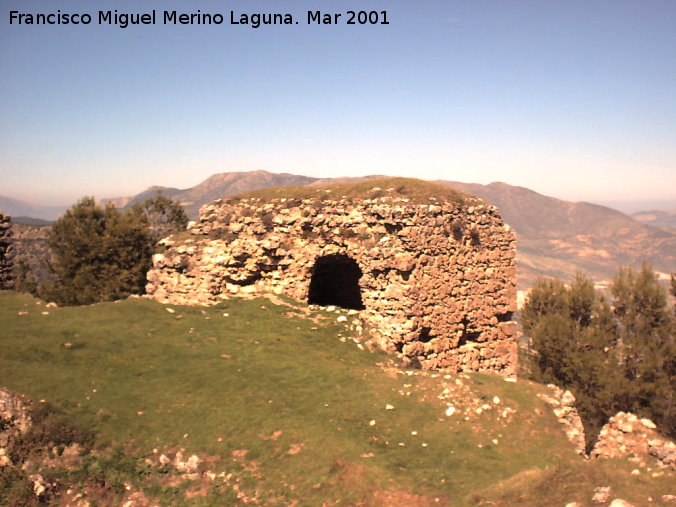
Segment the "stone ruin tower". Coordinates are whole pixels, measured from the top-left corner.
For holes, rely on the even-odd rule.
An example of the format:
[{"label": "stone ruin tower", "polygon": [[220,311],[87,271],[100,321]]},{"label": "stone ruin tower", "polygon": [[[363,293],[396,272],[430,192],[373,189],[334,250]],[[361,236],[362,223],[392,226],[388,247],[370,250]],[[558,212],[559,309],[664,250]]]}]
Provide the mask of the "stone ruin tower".
[{"label": "stone ruin tower", "polygon": [[13,264],[13,249],[10,217],[4,214],[0,211],[0,290],[5,290],[12,289],[14,285],[12,272]]},{"label": "stone ruin tower", "polygon": [[410,196],[405,184],[382,189],[379,180],[370,180],[358,197],[350,196],[352,185],[323,189],[303,187],[304,191],[276,189],[277,198],[245,197],[216,201],[202,208],[199,221],[189,223],[188,232],[162,241],[168,247],[165,253],[154,255],[146,292],[160,302],[176,304],[211,304],[236,294],[267,293],[283,294],[311,304],[331,305],[358,310],[365,334],[376,347],[400,355],[406,362],[427,369],[446,369],[452,371],[490,371],[505,375],[515,375],[517,359],[517,327],[511,316],[516,309],[515,266],[515,235],[500,217],[497,208],[469,196],[461,197],[446,187],[412,180],[435,190],[435,195],[453,194],[450,198]]}]

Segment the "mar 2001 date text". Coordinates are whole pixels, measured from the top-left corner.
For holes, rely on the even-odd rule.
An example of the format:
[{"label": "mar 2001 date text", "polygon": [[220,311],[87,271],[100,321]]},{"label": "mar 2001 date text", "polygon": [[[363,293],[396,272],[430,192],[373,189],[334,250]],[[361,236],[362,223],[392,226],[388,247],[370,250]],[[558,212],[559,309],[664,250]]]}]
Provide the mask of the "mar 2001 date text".
[{"label": "mar 2001 date text", "polygon": [[346,24],[351,25],[362,24],[360,25],[369,24],[375,25],[378,24],[388,25],[387,11],[348,11],[344,13],[328,13],[320,11],[307,11],[307,24],[317,24],[321,25],[334,24]]}]

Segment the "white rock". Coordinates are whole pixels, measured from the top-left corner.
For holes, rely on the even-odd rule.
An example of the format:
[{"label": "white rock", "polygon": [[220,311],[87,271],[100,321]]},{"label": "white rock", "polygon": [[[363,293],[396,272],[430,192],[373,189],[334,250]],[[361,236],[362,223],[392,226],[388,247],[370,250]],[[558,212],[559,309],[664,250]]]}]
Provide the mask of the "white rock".
[{"label": "white rock", "polygon": [[597,503],[604,503],[609,499],[611,487],[598,487],[594,489],[594,494],[592,498],[592,502]]},{"label": "white rock", "polygon": [[561,399],[561,403],[565,405],[571,405],[575,404],[575,398],[573,394],[569,391],[565,391]]},{"label": "white rock", "polygon": [[615,499],[611,502],[609,507],[635,507],[630,503],[622,499],[617,498],[619,499]]},{"label": "white rock", "polygon": [[629,433],[633,432],[633,426],[630,424],[626,423],[622,421],[618,423],[618,429],[625,433]]},{"label": "white rock", "polygon": [[646,427],[650,429],[656,429],[657,426],[651,420],[646,418],[642,418],[641,420],[640,418],[641,423]]}]

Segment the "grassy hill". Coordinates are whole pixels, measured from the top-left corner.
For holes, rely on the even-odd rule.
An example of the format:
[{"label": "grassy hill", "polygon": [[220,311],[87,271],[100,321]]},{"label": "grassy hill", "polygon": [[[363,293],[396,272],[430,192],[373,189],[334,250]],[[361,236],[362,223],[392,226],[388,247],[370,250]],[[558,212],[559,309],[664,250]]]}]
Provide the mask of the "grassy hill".
[{"label": "grassy hill", "polygon": [[435,201],[447,201],[461,204],[470,199],[469,195],[437,183],[412,178],[390,177],[382,177],[378,178],[371,178],[361,181],[329,184],[321,186],[297,186],[275,187],[260,189],[240,194],[231,199],[235,200],[245,198],[256,198],[265,201],[281,198],[294,199],[316,198],[329,200],[340,199],[376,199],[380,197],[400,197],[417,204],[428,204]]},{"label": "grassy hill", "polygon": [[[669,476],[654,479],[629,474],[634,465],[624,461],[584,461],[576,455],[552,413],[535,395],[546,388],[523,380],[512,384],[494,375],[451,375],[400,369],[389,356],[366,350],[348,336],[349,314],[345,323],[336,322],[340,314],[272,303],[265,299],[233,299],[213,308],[164,306],[142,298],[78,308],[46,308],[43,302],[27,296],[0,292],[0,385],[58,406],[70,422],[96,432],[95,452],[69,470],[51,472],[104,504],[114,504],[132,488],[167,505],[231,505],[248,499],[264,505],[439,505],[561,505],[576,501],[588,506],[595,486],[611,486],[615,496],[643,505],[648,497],[670,493]],[[158,455],[172,456],[180,451],[201,457],[199,478],[185,478],[171,467],[158,465]],[[445,415],[450,406],[456,413]]]}]

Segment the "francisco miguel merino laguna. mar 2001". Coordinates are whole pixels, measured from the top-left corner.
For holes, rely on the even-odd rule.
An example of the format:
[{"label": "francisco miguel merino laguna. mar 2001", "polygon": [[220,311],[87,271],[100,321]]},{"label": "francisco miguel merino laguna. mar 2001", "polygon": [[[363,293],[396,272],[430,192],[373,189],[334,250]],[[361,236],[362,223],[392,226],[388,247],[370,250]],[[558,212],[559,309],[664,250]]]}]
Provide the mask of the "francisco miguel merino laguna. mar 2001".
[{"label": "francisco miguel merino laguna. mar 2001", "polygon": [[[300,24],[291,13],[238,13],[229,10],[229,19],[220,13],[204,13],[200,10],[190,13],[181,13],[177,11],[162,11],[158,16],[158,11],[154,10],[144,13],[127,13],[116,10],[99,11],[94,15],[87,13],[70,13],[59,11],[48,13],[25,13],[15,10],[9,11],[9,23],[27,25],[89,25],[94,21],[100,25],[115,25],[121,28],[126,28],[132,25],[154,25],[159,23],[166,25],[219,25],[223,24],[238,25],[246,25],[254,28],[258,28],[263,25],[283,25]],[[387,17],[387,11],[348,11],[344,13],[328,13],[320,11],[307,11],[306,24],[389,24]]]}]

